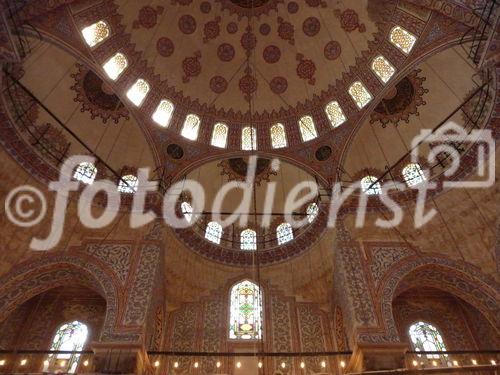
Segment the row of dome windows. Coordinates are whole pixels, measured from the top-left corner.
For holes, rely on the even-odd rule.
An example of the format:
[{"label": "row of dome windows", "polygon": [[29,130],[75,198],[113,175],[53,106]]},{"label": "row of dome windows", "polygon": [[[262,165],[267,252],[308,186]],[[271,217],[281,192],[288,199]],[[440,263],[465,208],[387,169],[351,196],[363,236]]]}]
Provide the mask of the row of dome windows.
[{"label": "row of dome windows", "polygon": [[[240,250],[257,250],[257,233],[253,230],[248,228],[240,232]],[[205,237],[207,240],[216,244],[220,244],[223,232],[222,226],[218,222],[212,221],[207,224],[205,231]],[[294,239],[294,235],[292,226],[288,222],[284,222],[276,227],[276,238],[279,246],[280,245],[284,244]],[[307,221],[312,224],[319,212],[319,208],[315,202],[309,204],[306,210],[307,217]],[[189,222],[191,222],[193,218],[193,210],[191,205],[187,202],[181,202],[181,210],[185,218]]]},{"label": "row of dome windows", "polygon": [[[389,41],[405,54],[409,54],[417,40],[415,36],[400,26],[394,26],[389,35]],[[110,29],[106,22],[102,20],[83,29],[82,34],[89,47],[94,47],[110,36]],[[128,61],[124,53],[118,52],[104,63],[103,68],[110,79],[117,80],[128,66]],[[379,55],[371,61],[371,69],[383,84],[387,83],[397,70],[383,55]],[[150,85],[143,79],[139,77],[126,93],[127,98],[137,107],[141,106],[150,90]],[[363,108],[373,99],[372,95],[361,81],[355,81],[348,89],[349,94],[359,109]],[[166,99],[162,99],[152,116],[153,121],[163,127],[168,127],[174,111],[174,104]],[[192,141],[197,140],[201,123],[200,117],[195,114],[187,114],[181,132],[182,136]],[[334,129],[344,123],[347,119],[338,101],[332,101],[325,106],[326,115]],[[318,135],[313,118],[309,115],[304,115],[298,122],[301,137],[303,142],[315,139]],[[211,145],[220,148],[227,147],[228,127],[225,123],[217,122],[212,129]],[[272,148],[277,149],[287,147],[287,138],[283,124],[277,123],[270,127],[270,135]],[[243,127],[241,134],[241,150],[257,150],[257,130],[253,127]]]},{"label": "row of dome windows", "polygon": [[[414,186],[426,180],[425,174],[418,163],[408,163],[402,170],[402,174],[406,184],[410,187]],[[74,173],[73,178],[86,184],[92,184],[97,174],[97,168],[91,163],[83,162],[79,164]],[[381,184],[376,177],[369,175],[361,179],[361,187],[364,193],[369,195],[382,194]],[[125,193],[133,193],[137,191],[138,185],[138,178],[133,175],[129,174],[121,177],[118,186],[118,191]],[[314,203],[308,206],[307,210],[308,220],[312,217],[313,221],[318,212],[318,207]],[[187,220],[191,221],[192,209],[186,201],[181,208]],[[314,209],[314,211],[309,211]]]}]

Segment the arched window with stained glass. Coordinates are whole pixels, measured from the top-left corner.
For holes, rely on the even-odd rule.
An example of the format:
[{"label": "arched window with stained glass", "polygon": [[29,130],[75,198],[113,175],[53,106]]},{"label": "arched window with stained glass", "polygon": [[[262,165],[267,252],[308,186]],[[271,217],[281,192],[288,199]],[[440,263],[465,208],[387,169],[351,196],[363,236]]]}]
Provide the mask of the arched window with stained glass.
[{"label": "arched window with stained glass", "polygon": [[257,236],[255,231],[251,229],[246,229],[241,232],[240,237],[240,246],[241,250],[256,250],[257,248]]},{"label": "arched window with stained glass", "polygon": [[225,148],[227,143],[228,131],[228,126],[223,123],[216,123],[213,128],[211,141],[211,145],[220,148]]},{"label": "arched window with stained glass", "polygon": [[311,223],[315,220],[319,212],[319,208],[317,204],[315,202],[311,202],[307,207],[306,211],[308,222]]},{"label": "arched window with stained glass", "polygon": [[128,65],[128,61],[125,55],[119,52],[118,52],[109,59],[104,63],[103,68],[106,73],[111,80],[116,80],[121,75]]},{"label": "arched window with stained glass", "polygon": [[138,179],[136,176],[132,175],[125,175],[120,178],[118,185],[118,191],[122,193],[124,193],[131,194],[136,192],[138,187]]},{"label": "arched window with stained glass", "polygon": [[413,48],[417,40],[417,37],[402,27],[400,26],[396,26],[391,29],[389,36],[389,39],[391,43],[399,49],[405,54],[408,55]]},{"label": "arched window with stained glass", "polygon": [[[413,346],[416,351],[446,351],[446,347],[444,343],[443,339],[438,329],[432,325],[423,321],[419,321],[411,325],[408,332]],[[433,354],[427,356],[429,357],[438,358],[440,355],[431,355]]]},{"label": "arched window with stained glass", "polygon": [[[88,334],[88,329],[86,325],[78,321],[75,321],[63,324],[59,327],[54,336],[50,349],[52,351],[64,351],[73,352],[82,351],[86,342]],[[48,372],[56,369],[68,373],[75,373],[77,369],[78,363],[80,358],[80,354],[76,353],[50,354],[45,362],[43,372]]]},{"label": "arched window with stained glass", "polygon": [[201,121],[199,117],[200,116],[198,116],[194,114],[188,114],[185,119],[183,126],[181,130],[181,135],[186,138],[193,141],[197,139],[198,137],[199,129]]},{"label": "arched window with stained glass", "polygon": [[170,123],[174,109],[174,107],[173,103],[166,99],[163,99],[159,104],[152,116],[152,119],[158,124],[163,127],[168,127]]},{"label": "arched window with stained glass", "polygon": [[185,218],[187,222],[191,223],[193,209],[189,202],[182,202],[181,205],[181,211]]},{"label": "arched window with stained glass", "polygon": [[207,224],[205,232],[205,238],[210,241],[217,244],[220,244],[221,239],[222,235],[222,227],[219,223],[212,221]]},{"label": "arched window with stained glass", "polygon": [[281,245],[290,241],[294,238],[292,226],[288,223],[284,222],[277,227],[276,231],[277,241],[279,245]]},{"label": "arched window with stained glass", "polygon": [[415,163],[409,163],[403,168],[402,173],[404,179],[407,185],[410,187],[417,185],[426,180],[426,177],[419,164]]},{"label": "arched window with stained glass", "polygon": [[325,112],[331,124],[334,128],[339,126],[344,123],[347,119],[340,105],[337,101],[333,101],[329,103],[328,103],[325,108]]},{"label": "arched window with stained glass", "polygon": [[245,280],[231,287],[230,296],[230,308],[229,339],[252,340],[259,340],[262,336],[262,316],[263,312],[262,303],[262,293],[258,285],[248,280]]},{"label": "arched window with stained glass", "polygon": [[73,177],[75,180],[80,181],[85,184],[92,184],[97,174],[97,168],[92,163],[88,162],[83,162],[78,165],[78,166],[75,171]]},{"label": "arched window with stained glass", "polygon": [[304,143],[305,142],[306,142],[316,138],[317,137],[317,133],[314,121],[312,117],[308,115],[300,118],[299,122],[299,126],[301,137]]},{"label": "arched window with stained glass", "polygon": [[253,127],[245,127],[242,129],[241,136],[241,146],[242,150],[256,150],[257,148],[257,132],[255,128]]},{"label": "arched window with stained glass", "polygon": [[273,148],[275,149],[287,147],[287,142],[285,130],[284,126],[280,123],[275,123],[270,129],[271,143]]},{"label": "arched window with stained glass", "polygon": [[361,188],[363,192],[364,193],[370,195],[375,195],[380,194],[382,193],[382,189],[380,183],[381,182],[378,182],[376,177],[372,176],[368,175],[370,176],[366,176],[361,179]]},{"label": "arched window with stained glass", "polygon": [[109,37],[110,33],[110,29],[108,25],[105,21],[101,20],[93,24],[82,29],[82,34],[85,41],[89,47],[93,47],[97,45]]}]

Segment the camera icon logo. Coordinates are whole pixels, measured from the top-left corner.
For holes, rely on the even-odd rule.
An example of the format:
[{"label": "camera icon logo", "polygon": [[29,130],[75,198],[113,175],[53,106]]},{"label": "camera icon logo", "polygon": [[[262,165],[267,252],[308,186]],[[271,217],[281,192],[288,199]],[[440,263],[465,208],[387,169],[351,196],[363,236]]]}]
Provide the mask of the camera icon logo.
[{"label": "camera icon logo", "polygon": [[[422,156],[418,154],[423,144],[428,145],[430,150],[427,155],[427,164],[431,166],[442,164],[445,159],[449,164],[444,172],[444,176],[450,178],[455,175],[463,162],[471,163],[471,156],[475,156],[475,165],[477,180],[470,180],[466,181],[460,180],[447,180],[443,181],[443,188],[487,188],[493,186],[495,182],[495,141],[492,136],[492,131],[488,129],[474,129],[468,132],[461,126],[451,120],[435,131],[428,129],[421,130],[420,134],[413,138],[411,145],[411,159],[412,163],[417,163]],[[464,151],[468,151],[466,157]]]}]

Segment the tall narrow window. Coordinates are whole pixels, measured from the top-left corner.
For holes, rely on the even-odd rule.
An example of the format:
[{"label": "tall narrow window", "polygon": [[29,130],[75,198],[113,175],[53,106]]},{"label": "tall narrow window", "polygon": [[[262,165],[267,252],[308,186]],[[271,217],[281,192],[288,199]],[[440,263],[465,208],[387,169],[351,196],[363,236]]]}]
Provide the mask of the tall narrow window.
[{"label": "tall narrow window", "polygon": [[86,184],[92,184],[97,174],[97,169],[92,163],[88,162],[83,162],[78,165],[78,166],[75,171],[73,177],[76,180]]},{"label": "tall narrow window", "polygon": [[130,88],[127,92],[127,96],[130,101],[136,106],[140,106],[141,105],[150,89],[149,85],[146,81],[142,79],[138,79]]},{"label": "tall narrow window", "polygon": [[326,107],[325,106],[325,111],[330,122],[333,127],[337,127],[346,121],[346,118],[339,103],[337,101],[333,101],[329,103],[328,103]]},{"label": "tall narrow window", "polygon": [[132,175],[126,175],[121,177],[118,184],[118,190],[119,192],[131,194],[136,192],[138,187],[138,179],[136,176]]},{"label": "tall narrow window", "polygon": [[254,230],[250,229],[246,229],[241,232],[240,237],[240,246],[241,250],[256,250],[257,248],[256,232]]},{"label": "tall narrow window", "polygon": [[403,177],[406,183],[409,187],[414,186],[424,181],[425,181],[426,177],[419,164],[415,163],[409,163],[404,167],[402,171]]},{"label": "tall narrow window", "polygon": [[307,218],[309,223],[311,223],[314,221],[317,216],[319,212],[319,208],[317,204],[314,201],[313,203],[309,204],[306,210]]},{"label": "tall narrow window", "polygon": [[225,148],[227,143],[228,131],[228,126],[222,123],[216,123],[213,128],[211,141],[211,145],[212,145],[219,148]]},{"label": "tall narrow window", "polygon": [[279,123],[273,125],[270,129],[271,142],[272,146],[274,149],[283,148],[287,146],[287,143],[285,131],[283,124]]},{"label": "tall narrow window", "polygon": [[394,45],[404,53],[408,55],[414,46],[417,39],[415,36],[400,26],[395,26],[391,31],[389,36],[390,42]]},{"label": "tall narrow window", "polygon": [[381,194],[382,192],[381,186],[379,182],[377,182],[377,178],[373,176],[365,176],[365,177],[361,179],[361,188],[364,193],[370,195],[374,195]]},{"label": "tall narrow window", "polygon": [[276,230],[277,241],[279,245],[281,245],[290,241],[293,240],[294,236],[293,234],[293,230],[290,224],[285,222],[279,225]]},{"label": "tall narrow window", "polygon": [[222,235],[222,226],[218,223],[213,221],[208,223],[205,232],[205,238],[210,241],[217,244],[220,244],[221,239]]},{"label": "tall narrow window", "polygon": [[352,98],[360,110],[364,107],[372,100],[372,96],[366,88],[360,81],[355,81],[349,88],[349,93]]},{"label": "tall narrow window", "polygon": [[[88,336],[88,329],[86,325],[78,321],[72,321],[74,322],[64,324],[57,330],[52,342],[50,349],[52,351],[82,351]],[[44,364],[43,372],[51,372],[56,370],[74,374],[78,365],[80,354],[69,353],[67,354],[49,354],[47,360]]]},{"label": "tall narrow window", "polygon": [[116,80],[127,67],[128,65],[128,61],[126,57],[121,53],[117,53],[104,63],[103,68],[110,79]]},{"label": "tall narrow window", "polygon": [[110,29],[106,22],[102,20],[89,26],[82,29],[82,34],[86,43],[89,47],[93,47],[100,43],[109,37],[110,33]]},{"label": "tall narrow window", "polygon": [[187,221],[187,222],[191,223],[192,218],[192,214],[193,210],[191,205],[187,202],[182,202],[181,205],[181,211]]},{"label": "tall narrow window", "polygon": [[379,55],[372,60],[371,68],[383,83],[387,83],[394,74],[396,70],[392,65],[386,58],[381,55]]},{"label": "tall narrow window", "polygon": [[174,110],[174,105],[169,100],[164,99],[160,103],[156,109],[152,116],[152,119],[158,124],[163,127],[168,127]]},{"label": "tall narrow window", "polygon": [[245,127],[242,129],[241,138],[241,146],[242,150],[256,150],[257,148],[257,133],[255,128],[253,127]]},{"label": "tall narrow window", "polygon": [[310,116],[303,116],[299,121],[299,127],[301,136],[303,141],[306,142],[311,140],[317,137],[317,133],[314,121],[312,117]]},{"label": "tall narrow window", "polygon": [[[425,322],[420,321],[410,326],[409,331],[409,335],[413,344],[415,351],[446,351],[445,345],[441,335],[437,328],[430,324]],[[428,355],[428,357],[438,358],[438,355]]]},{"label": "tall narrow window", "polygon": [[181,135],[186,138],[190,140],[196,140],[198,136],[199,129],[201,120],[200,119],[197,115],[193,114],[188,114],[185,119],[181,132]]},{"label": "tall narrow window", "polygon": [[233,286],[230,292],[230,311],[229,334],[229,339],[255,340],[260,339],[262,335],[262,295],[259,286],[247,280],[245,280]]}]

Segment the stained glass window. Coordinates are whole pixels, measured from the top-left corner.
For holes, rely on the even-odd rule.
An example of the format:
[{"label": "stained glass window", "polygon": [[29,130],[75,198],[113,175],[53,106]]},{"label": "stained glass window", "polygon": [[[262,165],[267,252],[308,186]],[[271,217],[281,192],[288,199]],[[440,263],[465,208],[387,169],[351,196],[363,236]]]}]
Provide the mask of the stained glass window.
[{"label": "stained glass window", "polygon": [[317,133],[314,121],[312,117],[307,115],[308,116],[303,116],[299,121],[299,127],[301,135],[303,141],[306,142],[313,139],[317,137]]},{"label": "stained glass window", "polygon": [[271,142],[272,146],[274,149],[283,148],[287,146],[287,143],[285,131],[283,124],[279,123],[273,125],[270,129]]},{"label": "stained glass window", "polygon": [[132,175],[126,175],[121,177],[118,184],[118,191],[124,193],[133,193],[137,191],[138,183],[138,179],[136,176]]},{"label": "stained glass window", "polygon": [[221,239],[222,235],[222,226],[218,223],[213,221],[208,223],[205,232],[205,238],[210,241],[217,244],[220,244]]},{"label": "stained glass window", "polygon": [[181,211],[188,222],[191,223],[192,218],[192,214],[193,210],[191,205],[187,202],[182,202],[181,205]]},{"label": "stained glass window", "polygon": [[276,232],[277,240],[279,245],[286,243],[292,240],[293,240],[294,236],[293,234],[293,230],[290,224],[285,222],[281,224],[277,227]]},{"label": "stained glass window", "polygon": [[253,127],[245,127],[242,129],[241,138],[241,144],[242,150],[256,150],[257,148],[257,133],[255,128]]},{"label": "stained glass window", "polygon": [[372,100],[372,96],[366,88],[360,81],[355,81],[349,88],[349,93],[352,98],[360,110],[364,107]]},{"label": "stained glass window", "polygon": [[225,148],[227,143],[228,129],[227,125],[226,125],[222,123],[216,123],[213,128],[212,134],[211,145],[221,148]]},{"label": "stained glass window", "polygon": [[241,250],[256,250],[257,248],[256,233],[254,230],[250,229],[246,229],[241,232],[240,237],[240,246]]},{"label": "stained glass window", "polygon": [[409,54],[413,47],[417,39],[415,36],[400,26],[396,26],[391,30],[389,38],[391,43],[401,50],[404,54]]},{"label": "stained glass window", "polygon": [[168,127],[174,110],[174,106],[171,101],[164,99],[166,100],[162,100],[156,109],[152,116],[152,118],[155,122],[161,126],[166,127]]},{"label": "stained glass window", "polygon": [[83,162],[78,165],[78,166],[75,171],[73,177],[75,180],[80,181],[86,184],[92,184],[97,174],[97,169],[92,163],[88,162]]},{"label": "stained glass window", "polygon": [[128,65],[128,61],[126,57],[121,53],[117,53],[104,63],[103,68],[110,79],[116,80],[126,68]]},{"label": "stained glass window", "polygon": [[140,106],[145,98],[150,89],[149,85],[146,81],[142,79],[138,79],[130,88],[127,92],[127,96],[132,103],[137,106]]},{"label": "stained glass window", "polygon": [[319,208],[317,204],[314,201],[313,203],[309,204],[306,210],[307,218],[309,223],[311,223],[314,221],[317,216],[319,212]]},{"label": "stained glass window", "polygon": [[[411,339],[413,345],[416,351],[446,351],[445,345],[441,335],[437,328],[430,324],[420,321],[410,326],[409,331],[409,335]],[[428,355],[428,357],[439,358],[439,355]]]},{"label": "stained glass window", "polygon": [[230,293],[230,310],[229,339],[235,339],[250,340],[260,339],[262,335],[262,295],[259,286],[247,280],[245,280],[233,286]]},{"label": "stained glass window", "polygon": [[379,55],[372,60],[371,68],[380,79],[383,83],[387,83],[396,71],[392,65],[386,58],[381,55]]},{"label": "stained glass window", "polygon": [[346,118],[340,105],[337,101],[333,101],[329,103],[328,103],[326,107],[325,106],[325,111],[330,122],[333,127],[336,127],[340,125],[346,121]]},{"label": "stained glass window", "polygon": [[[64,324],[58,329],[53,339],[50,350],[57,351],[79,351],[83,350],[88,334],[88,329],[86,325],[78,321],[72,321],[74,322]],[[47,359],[44,365],[44,372],[57,368],[60,372],[62,368],[67,370],[62,372],[75,373],[80,356],[80,354],[75,354],[69,353],[67,354],[50,354]]]},{"label": "stained glass window", "polygon": [[106,22],[101,20],[89,26],[82,29],[82,34],[86,43],[89,47],[93,47],[108,38],[110,34],[110,29]]},{"label": "stained glass window", "polygon": [[376,182],[377,178],[373,176],[365,176],[365,177],[361,179],[361,187],[363,192],[369,195],[374,195],[383,193],[382,192],[380,182]]},{"label": "stained glass window", "polygon": [[198,136],[199,129],[201,120],[200,119],[197,115],[193,114],[188,114],[185,119],[181,132],[181,135],[186,138],[190,140],[196,140]]},{"label": "stained glass window", "polygon": [[402,173],[405,181],[408,186],[414,186],[424,181],[425,181],[426,177],[419,164],[414,163],[410,163],[403,168]]}]

